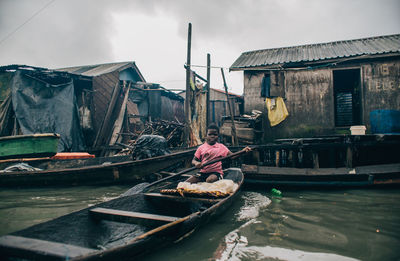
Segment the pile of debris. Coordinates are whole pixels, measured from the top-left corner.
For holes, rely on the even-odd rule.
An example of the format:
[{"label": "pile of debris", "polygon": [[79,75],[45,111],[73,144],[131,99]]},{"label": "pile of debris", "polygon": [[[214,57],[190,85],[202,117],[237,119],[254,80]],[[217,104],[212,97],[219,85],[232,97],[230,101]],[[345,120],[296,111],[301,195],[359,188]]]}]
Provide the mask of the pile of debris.
[{"label": "pile of debris", "polygon": [[137,135],[135,139],[130,140],[128,145],[124,145],[125,148],[116,155],[132,155],[134,159],[143,159],[149,157],[160,156],[169,153],[168,148],[174,148],[183,146],[183,137],[184,125],[176,122],[172,122],[164,120],[156,120],[158,121],[146,122],[144,129]]}]

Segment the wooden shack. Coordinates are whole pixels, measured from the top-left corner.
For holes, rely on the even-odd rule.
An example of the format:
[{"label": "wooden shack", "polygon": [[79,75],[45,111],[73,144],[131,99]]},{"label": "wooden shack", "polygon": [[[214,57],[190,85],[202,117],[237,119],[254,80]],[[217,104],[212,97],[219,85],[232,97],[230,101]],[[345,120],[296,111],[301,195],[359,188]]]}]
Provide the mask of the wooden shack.
[{"label": "wooden shack", "polygon": [[90,90],[86,92],[82,92],[82,97],[78,98],[78,102],[81,101],[79,105],[81,111],[85,111],[90,115],[91,125],[87,128],[94,135],[86,134],[90,146],[94,148],[98,148],[107,144],[110,138],[110,134],[114,125],[116,119],[120,111],[124,97],[123,92],[123,86],[119,83],[122,81],[145,82],[144,78],[134,62],[120,62],[118,63],[112,63],[93,65],[78,66],[63,68],[58,68],[55,70],[85,77],[90,77]]},{"label": "wooden shack", "polygon": [[[264,120],[263,129],[264,134],[263,141],[270,141],[277,138],[298,137],[309,137],[321,135],[348,134],[350,126],[359,125],[366,125],[367,133],[371,131],[370,113],[376,110],[400,110],[400,34],[359,39],[268,49],[244,52],[239,57],[231,66],[230,71],[244,71],[244,113],[249,114],[253,109],[262,111]],[[289,116],[278,125],[271,127],[268,120],[266,102],[267,98],[272,99],[277,97],[282,97],[287,109]]]},{"label": "wooden shack", "polygon": [[158,84],[152,83],[147,83],[135,63],[131,61],[129,62],[123,62],[61,68],[55,70],[65,72],[75,76],[90,77],[90,89],[82,92],[82,96],[78,99],[78,105],[80,109],[80,114],[83,118],[86,111],[92,123],[88,126],[86,136],[87,142],[90,146],[92,151],[99,151],[104,154],[104,149],[109,149],[117,141],[121,142],[126,141],[135,136],[134,131],[143,128],[144,123],[154,120],[183,121],[183,106],[184,100],[178,95],[167,90]]},{"label": "wooden shack", "polygon": [[117,152],[121,147],[112,146],[118,142],[125,142],[136,136],[136,127],[141,128],[149,121],[160,120],[183,122],[183,107],[184,99],[178,95],[163,88],[159,84],[147,83],[134,62],[114,63],[71,67],[67,68],[51,69],[21,65],[0,66],[0,136],[48,132],[55,132],[61,135],[59,151],[88,151],[97,155],[110,154],[110,148]]},{"label": "wooden shack", "polygon": [[[210,99],[209,110],[210,116],[209,115],[210,123],[214,123],[221,127],[223,116],[230,116],[229,107],[228,108],[227,97],[225,91],[217,89],[211,88],[210,91]],[[232,105],[233,112],[234,116],[240,116],[243,112],[243,96],[228,92],[228,96]],[[183,91],[179,93],[180,96],[185,98],[186,93],[187,92]]]}]

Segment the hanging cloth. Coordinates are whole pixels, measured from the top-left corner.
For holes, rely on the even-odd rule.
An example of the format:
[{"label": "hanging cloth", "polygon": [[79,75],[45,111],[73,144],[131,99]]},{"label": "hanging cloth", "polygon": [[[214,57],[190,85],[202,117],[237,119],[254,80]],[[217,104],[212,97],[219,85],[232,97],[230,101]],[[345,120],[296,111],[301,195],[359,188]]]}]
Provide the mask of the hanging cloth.
[{"label": "hanging cloth", "polygon": [[270,122],[271,127],[277,125],[286,119],[289,114],[288,113],[287,109],[283,100],[281,96],[276,98],[266,98],[266,104],[268,111],[268,118]]}]

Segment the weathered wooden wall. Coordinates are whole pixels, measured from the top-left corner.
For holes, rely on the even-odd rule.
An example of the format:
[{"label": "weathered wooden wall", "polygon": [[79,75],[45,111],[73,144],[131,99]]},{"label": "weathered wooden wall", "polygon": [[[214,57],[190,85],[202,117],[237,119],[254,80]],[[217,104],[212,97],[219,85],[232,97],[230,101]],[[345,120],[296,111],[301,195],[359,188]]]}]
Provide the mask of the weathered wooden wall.
[{"label": "weathered wooden wall", "polygon": [[[335,108],[333,80],[333,71],[338,69],[342,70],[351,69],[360,69],[362,109],[362,123],[369,131],[370,127],[369,115],[371,111],[378,109],[400,110],[400,58],[392,58],[378,61],[372,61],[354,62],[332,68],[323,68],[310,70],[260,71],[244,71],[244,91],[245,113],[249,113],[255,109],[263,112],[264,124],[264,141],[270,141],[277,138],[296,137],[310,137],[316,135],[331,135],[341,133],[345,128],[335,128]],[[284,97],[289,114],[287,119],[275,127],[269,127],[265,102],[265,98],[261,96],[261,86],[263,78],[266,73],[270,73],[271,84],[270,95]]]},{"label": "weathered wooden wall", "polygon": [[113,113],[109,121],[104,122],[105,117],[112,97],[113,91],[117,84],[119,84],[119,74],[118,70],[113,72],[94,77],[93,80],[93,102],[91,106],[92,117],[94,133],[98,133],[104,123],[104,137],[99,137],[102,139],[98,141],[98,145],[103,145],[107,143],[109,134],[117,116],[123,99],[122,95],[121,88],[117,88],[118,92],[118,99],[115,104],[119,108],[114,108]]},{"label": "weathered wooden wall", "polygon": [[370,63],[362,65],[362,73],[364,97],[363,101],[364,113],[364,121],[369,129],[370,125],[369,113],[374,110],[381,109],[385,109],[400,110],[400,60],[389,60],[387,61]]},{"label": "weathered wooden wall", "polygon": [[303,71],[287,71],[285,74],[285,103],[290,115],[282,124],[290,126],[283,131],[287,137],[321,134],[331,132],[334,126],[334,109],[333,88],[331,76],[331,71],[328,69],[319,69],[321,70]]},{"label": "weathered wooden wall", "polygon": [[253,110],[266,111],[265,102],[265,98],[261,97],[261,88],[262,80],[264,76],[264,71],[259,72],[257,71],[244,71],[244,88],[243,92],[244,100],[244,114],[251,114],[251,111]]},{"label": "weathered wooden wall", "polygon": [[[221,120],[222,116],[229,116],[230,114],[229,108],[227,104],[226,94],[222,91],[217,91],[213,89],[211,89],[210,96],[210,121],[211,121],[219,125],[221,124]],[[237,96],[233,95],[229,95],[229,98],[232,105],[233,111],[234,116],[240,116],[241,112],[240,111],[240,103],[237,102]]]}]

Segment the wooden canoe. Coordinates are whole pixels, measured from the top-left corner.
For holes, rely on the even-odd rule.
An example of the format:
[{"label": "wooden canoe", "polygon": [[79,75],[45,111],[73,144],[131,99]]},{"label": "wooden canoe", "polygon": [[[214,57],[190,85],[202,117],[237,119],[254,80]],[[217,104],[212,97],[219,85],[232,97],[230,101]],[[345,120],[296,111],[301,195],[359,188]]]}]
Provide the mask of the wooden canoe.
[{"label": "wooden canoe", "polygon": [[238,185],[234,193],[222,198],[206,197],[197,197],[159,194],[162,189],[174,189],[179,181],[187,180],[187,177],[177,176],[162,182],[155,182],[145,187],[140,192],[126,196],[121,197],[33,226],[11,234],[0,237],[0,252],[3,260],[15,260],[19,258],[27,260],[135,260],[141,255],[180,240],[191,234],[194,230],[227,209],[237,196],[243,181],[243,175],[239,168],[230,168],[225,173],[225,179],[231,179]]},{"label": "wooden canoe", "polygon": [[194,148],[165,155],[139,160],[133,160],[128,156],[103,157],[95,158],[54,160],[50,159],[38,160],[24,160],[23,162],[34,168],[41,170],[1,172],[6,168],[11,166],[19,162],[13,161],[0,163],[0,183],[0,187],[29,187],[52,186],[91,185],[125,184],[139,182],[148,174],[160,171],[173,166],[178,165],[193,158],[195,149]]},{"label": "wooden canoe", "polygon": [[247,165],[243,164],[241,168],[245,176],[245,182],[251,185],[297,187],[376,187],[386,185],[400,185],[400,162],[393,164],[387,164],[363,166],[352,168],[300,168],[278,167],[274,167],[251,165]]},{"label": "wooden canoe", "polygon": [[42,134],[20,135],[12,136],[8,136],[0,137],[0,159],[20,158],[22,157],[26,158],[35,157],[49,157],[55,155],[57,152],[57,148],[60,137],[60,134],[50,133],[44,133]]}]

